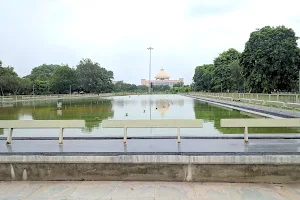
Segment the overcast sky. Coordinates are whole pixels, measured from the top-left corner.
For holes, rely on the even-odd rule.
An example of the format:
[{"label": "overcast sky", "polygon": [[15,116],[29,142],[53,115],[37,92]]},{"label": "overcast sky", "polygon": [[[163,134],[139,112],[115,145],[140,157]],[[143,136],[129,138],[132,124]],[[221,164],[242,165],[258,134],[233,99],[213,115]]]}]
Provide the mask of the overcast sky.
[{"label": "overcast sky", "polygon": [[296,34],[300,37],[300,0],[186,0],[64,0],[0,0],[0,59],[6,65],[13,66],[20,76],[24,76],[30,73],[31,69],[44,63],[51,64],[66,63],[75,67],[81,58],[90,58],[105,68],[114,72],[115,80],[124,80],[125,82],[139,84],[141,78],[148,79],[149,59],[149,52],[146,47],[152,46],[154,49],[152,53],[152,78],[162,66],[168,72],[172,79],[184,78],[186,84],[191,84],[195,66],[212,63],[213,59],[220,53],[230,48],[235,48],[239,51],[243,51],[245,43],[248,39],[251,32],[258,28],[268,25],[273,26],[284,25],[295,30]]}]

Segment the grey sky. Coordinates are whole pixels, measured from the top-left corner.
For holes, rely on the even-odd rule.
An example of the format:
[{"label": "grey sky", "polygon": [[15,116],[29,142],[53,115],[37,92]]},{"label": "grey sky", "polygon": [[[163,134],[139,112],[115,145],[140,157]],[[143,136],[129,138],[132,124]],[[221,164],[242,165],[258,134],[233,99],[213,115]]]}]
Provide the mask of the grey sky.
[{"label": "grey sky", "polygon": [[81,58],[90,58],[107,69],[114,71],[115,80],[123,80],[130,83],[140,84],[140,78],[148,78],[148,69],[149,57],[148,46],[154,47],[152,61],[152,78],[162,66],[170,75],[172,79],[184,78],[187,84],[191,84],[195,66],[211,63],[218,54],[231,47],[242,51],[251,31],[266,25],[276,26],[283,25],[294,29],[297,35],[300,36],[300,2],[296,0],[240,0],[146,0],[51,0],[0,0],[0,59],[4,64],[13,66],[20,76],[24,76],[30,73],[31,69],[44,63],[51,64],[67,63],[71,66],[75,66]]}]

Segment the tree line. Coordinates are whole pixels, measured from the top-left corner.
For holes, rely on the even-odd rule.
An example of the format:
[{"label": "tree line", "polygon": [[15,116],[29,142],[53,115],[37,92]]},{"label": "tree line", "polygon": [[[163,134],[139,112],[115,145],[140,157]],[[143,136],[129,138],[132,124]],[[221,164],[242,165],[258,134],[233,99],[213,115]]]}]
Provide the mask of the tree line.
[{"label": "tree line", "polygon": [[3,67],[0,60],[0,83],[1,95],[33,94],[69,93],[71,91],[81,91],[89,93],[104,93],[113,91],[113,85],[112,81],[113,77],[113,72],[101,67],[99,63],[94,62],[90,59],[82,59],[74,69],[66,64],[56,65],[49,64],[51,65],[44,64],[40,66],[33,68],[30,74],[22,78],[15,72],[13,67]]},{"label": "tree line", "polygon": [[244,52],[239,52],[233,48],[228,49],[220,54],[214,59],[212,64],[206,64],[196,67],[192,86],[193,90],[198,91],[223,92],[253,92],[260,93],[283,92],[296,92],[299,90],[298,85],[299,81],[300,61],[300,49],[297,45],[298,36],[296,37],[294,30],[283,26],[274,27],[266,26],[251,33],[248,41],[246,42]]},{"label": "tree line", "polygon": [[[7,95],[27,95],[58,94],[65,94],[71,92],[98,93],[123,92],[142,93],[148,92],[148,87],[146,86],[125,83],[122,81],[113,84],[113,80],[114,76],[113,72],[101,67],[99,63],[95,62],[87,58],[80,60],[76,67],[71,67],[66,64],[57,65],[49,64],[44,64],[37,67],[33,68],[30,74],[24,77],[19,77],[18,75],[11,66],[6,67],[2,66],[2,62],[0,60],[0,91],[2,96]],[[163,93],[170,93],[187,92],[192,89],[188,86],[184,86],[176,83],[173,88],[166,86],[153,86],[151,90],[155,93],[165,92]]]}]

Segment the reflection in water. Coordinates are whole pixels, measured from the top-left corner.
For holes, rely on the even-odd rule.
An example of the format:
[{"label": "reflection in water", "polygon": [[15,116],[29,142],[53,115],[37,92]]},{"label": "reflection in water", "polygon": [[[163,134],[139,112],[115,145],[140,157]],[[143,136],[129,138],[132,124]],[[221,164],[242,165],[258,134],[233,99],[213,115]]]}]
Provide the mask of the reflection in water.
[{"label": "reflection in water", "polygon": [[[206,122],[213,122],[215,128],[220,132],[224,134],[243,133],[245,129],[241,128],[221,128],[220,124],[220,120],[222,119],[237,118],[253,118],[253,117],[257,118],[259,116],[251,114],[242,112],[241,112],[237,110],[227,109],[225,107],[225,109],[219,106],[209,104],[205,102],[202,102],[198,100],[195,100],[194,106],[195,114],[196,119],[203,119],[205,123]],[[286,128],[249,128],[249,133],[300,133],[300,129]],[[261,117],[259,118],[263,118],[265,117]]]},{"label": "reflection in water", "polygon": [[164,99],[160,99],[162,100],[156,100],[156,110],[162,115],[160,116],[164,116],[165,113],[169,110],[170,104],[171,101]]},{"label": "reflection in water", "polygon": [[0,119],[15,120],[31,120],[29,119],[38,120],[63,120],[82,119],[86,121],[86,127],[85,131],[90,132],[95,128],[98,127],[102,120],[113,116],[112,105],[112,100],[108,99],[87,99],[81,100],[64,100],[62,103],[62,110],[59,110],[57,106],[58,105],[56,101],[52,101],[42,102],[39,103],[35,102],[20,103],[14,104],[14,108],[1,108]]},{"label": "reflection in water", "polygon": [[[93,136],[102,137],[117,136],[119,137],[123,135],[123,129],[105,129],[100,126],[103,119],[127,120],[140,119],[196,119],[204,119],[204,127],[200,129],[182,129],[181,136],[199,136],[226,133],[243,133],[243,129],[235,128],[220,128],[220,119],[233,118],[249,118],[254,116],[248,116],[236,110],[226,110],[222,108],[210,105],[206,103],[186,97],[177,95],[151,95],[151,102],[149,95],[131,95],[131,97],[127,96],[121,96],[109,98],[95,98],[66,100],[62,101],[62,110],[57,110],[57,101],[31,102],[13,104],[13,107],[0,107],[0,120],[62,120],[81,119],[86,121],[86,128],[83,132],[79,129],[66,129],[65,136]],[[176,129],[151,129],[142,128],[138,129],[128,129],[129,136],[176,136]],[[42,129],[44,130],[30,129],[16,130],[13,135],[20,136],[30,136],[30,137],[49,136],[57,137],[59,130]],[[272,133],[276,129],[249,129],[250,133]],[[287,133],[291,133],[300,132],[298,129],[280,129],[276,132]],[[7,130],[0,130],[0,134],[7,135]],[[89,133],[88,135],[83,133]]]}]

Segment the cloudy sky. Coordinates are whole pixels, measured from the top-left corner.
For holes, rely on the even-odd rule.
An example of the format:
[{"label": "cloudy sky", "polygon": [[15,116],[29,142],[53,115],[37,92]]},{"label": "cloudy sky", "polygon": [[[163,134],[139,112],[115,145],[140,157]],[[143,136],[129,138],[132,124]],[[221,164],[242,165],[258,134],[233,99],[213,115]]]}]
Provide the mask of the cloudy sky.
[{"label": "cloudy sky", "polygon": [[300,0],[160,0],[11,0],[0,0],[0,59],[6,65],[13,66],[20,76],[24,76],[30,73],[31,69],[44,63],[51,64],[66,63],[75,67],[81,58],[90,58],[105,68],[114,72],[115,80],[124,80],[125,82],[139,84],[142,77],[148,79],[149,55],[147,48],[151,45],[154,49],[152,53],[152,78],[162,66],[170,74],[171,78],[177,79],[181,77],[185,79],[185,83],[191,84],[195,66],[211,63],[222,51],[232,48],[242,51],[250,33],[256,29],[268,25],[273,26],[284,25],[295,30],[296,34],[300,37]]}]

